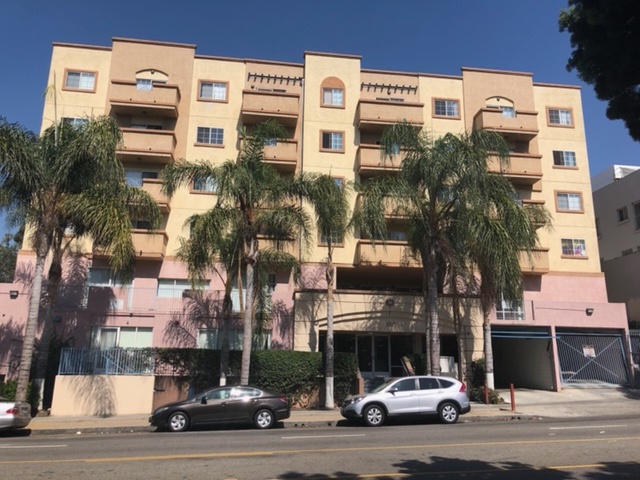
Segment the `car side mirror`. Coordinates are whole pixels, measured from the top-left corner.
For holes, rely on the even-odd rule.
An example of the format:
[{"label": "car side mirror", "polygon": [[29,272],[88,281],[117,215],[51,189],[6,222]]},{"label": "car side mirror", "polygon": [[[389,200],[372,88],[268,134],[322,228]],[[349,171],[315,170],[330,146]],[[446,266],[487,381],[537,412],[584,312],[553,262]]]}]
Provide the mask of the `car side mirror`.
[{"label": "car side mirror", "polygon": [[393,387],[388,390],[391,394],[395,394],[398,390],[398,388],[397,387]]},{"label": "car side mirror", "polygon": [[206,405],[207,403],[207,398],[205,397],[203,397],[201,401],[201,404]]}]

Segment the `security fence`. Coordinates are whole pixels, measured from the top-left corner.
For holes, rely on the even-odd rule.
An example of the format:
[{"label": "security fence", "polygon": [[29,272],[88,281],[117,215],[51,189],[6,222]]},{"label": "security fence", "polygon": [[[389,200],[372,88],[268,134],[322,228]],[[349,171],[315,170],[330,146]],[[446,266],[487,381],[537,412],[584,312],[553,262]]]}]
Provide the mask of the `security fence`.
[{"label": "security fence", "polygon": [[94,374],[109,375],[153,375],[155,366],[155,356],[152,350],[148,349],[124,348],[96,349],[84,349],[62,348],[58,375],[90,375]]}]

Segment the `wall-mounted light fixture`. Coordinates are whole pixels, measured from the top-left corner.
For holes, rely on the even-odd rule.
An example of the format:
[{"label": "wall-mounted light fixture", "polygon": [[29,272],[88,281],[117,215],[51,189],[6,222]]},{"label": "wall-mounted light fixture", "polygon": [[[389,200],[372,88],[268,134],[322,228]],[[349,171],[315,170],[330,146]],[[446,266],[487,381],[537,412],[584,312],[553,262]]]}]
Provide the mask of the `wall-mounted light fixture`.
[{"label": "wall-mounted light fixture", "polygon": [[594,310],[593,308],[586,308],[586,311],[585,312],[587,316],[591,316],[593,314]]},{"label": "wall-mounted light fixture", "polygon": [[62,320],[62,316],[60,315],[57,315],[53,316],[53,322],[56,323],[60,323]]},{"label": "wall-mounted light fixture", "polygon": [[392,307],[393,305],[394,307],[395,302],[393,298],[387,298],[385,302],[386,306]]},{"label": "wall-mounted light fixture", "polygon": [[19,291],[15,290],[11,290],[10,289],[9,294],[10,299],[14,299],[18,298],[19,294]]}]

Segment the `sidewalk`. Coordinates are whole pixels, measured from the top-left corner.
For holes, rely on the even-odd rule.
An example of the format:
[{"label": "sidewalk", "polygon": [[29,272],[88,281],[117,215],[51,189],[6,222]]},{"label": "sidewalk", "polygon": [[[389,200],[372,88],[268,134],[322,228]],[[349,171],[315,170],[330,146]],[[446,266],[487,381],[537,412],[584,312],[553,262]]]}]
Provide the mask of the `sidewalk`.
[{"label": "sidewalk", "polygon": [[[472,403],[471,412],[461,417],[461,422],[512,420],[526,420],[538,418],[575,418],[582,417],[599,418],[640,414],[640,390],[597,387],[582,388],[570,387],[559,392],[519,389],[515,391],[515,407],[511,408],[509,390],[498,391],[506,403],[495,405]],[[104,418],[93,416],[72,417],[68,416],[40,416],[33,418],[28,428],[32,435],[56,434],[110,433],[143,432],[156,430],[148,424],[149,413],[138,415],[118,415]],[[345,421],[337,408],[333,410],[292,410],[290,418],[284,421],[285,428],[328,426],[336,426],[338,422]]]}]

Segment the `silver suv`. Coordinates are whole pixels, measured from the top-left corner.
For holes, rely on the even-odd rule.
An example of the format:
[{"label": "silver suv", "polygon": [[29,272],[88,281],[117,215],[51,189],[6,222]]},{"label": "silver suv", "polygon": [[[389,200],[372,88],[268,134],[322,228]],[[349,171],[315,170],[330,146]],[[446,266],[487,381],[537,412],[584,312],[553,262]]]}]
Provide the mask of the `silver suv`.
[{"label": "silver suv", "polygon": [[436,376],[409,376],[390,380],[376,388],[368,394],[351,396],[345,399],[340,410],[341,415],[347,419],[363,421],[368,426],[381,426],[387,417],[431,415],[437,414],[443,423],[450,424],[456,423],[460,415],[470,412],[470,405],[465,384],[453,378]]}]

